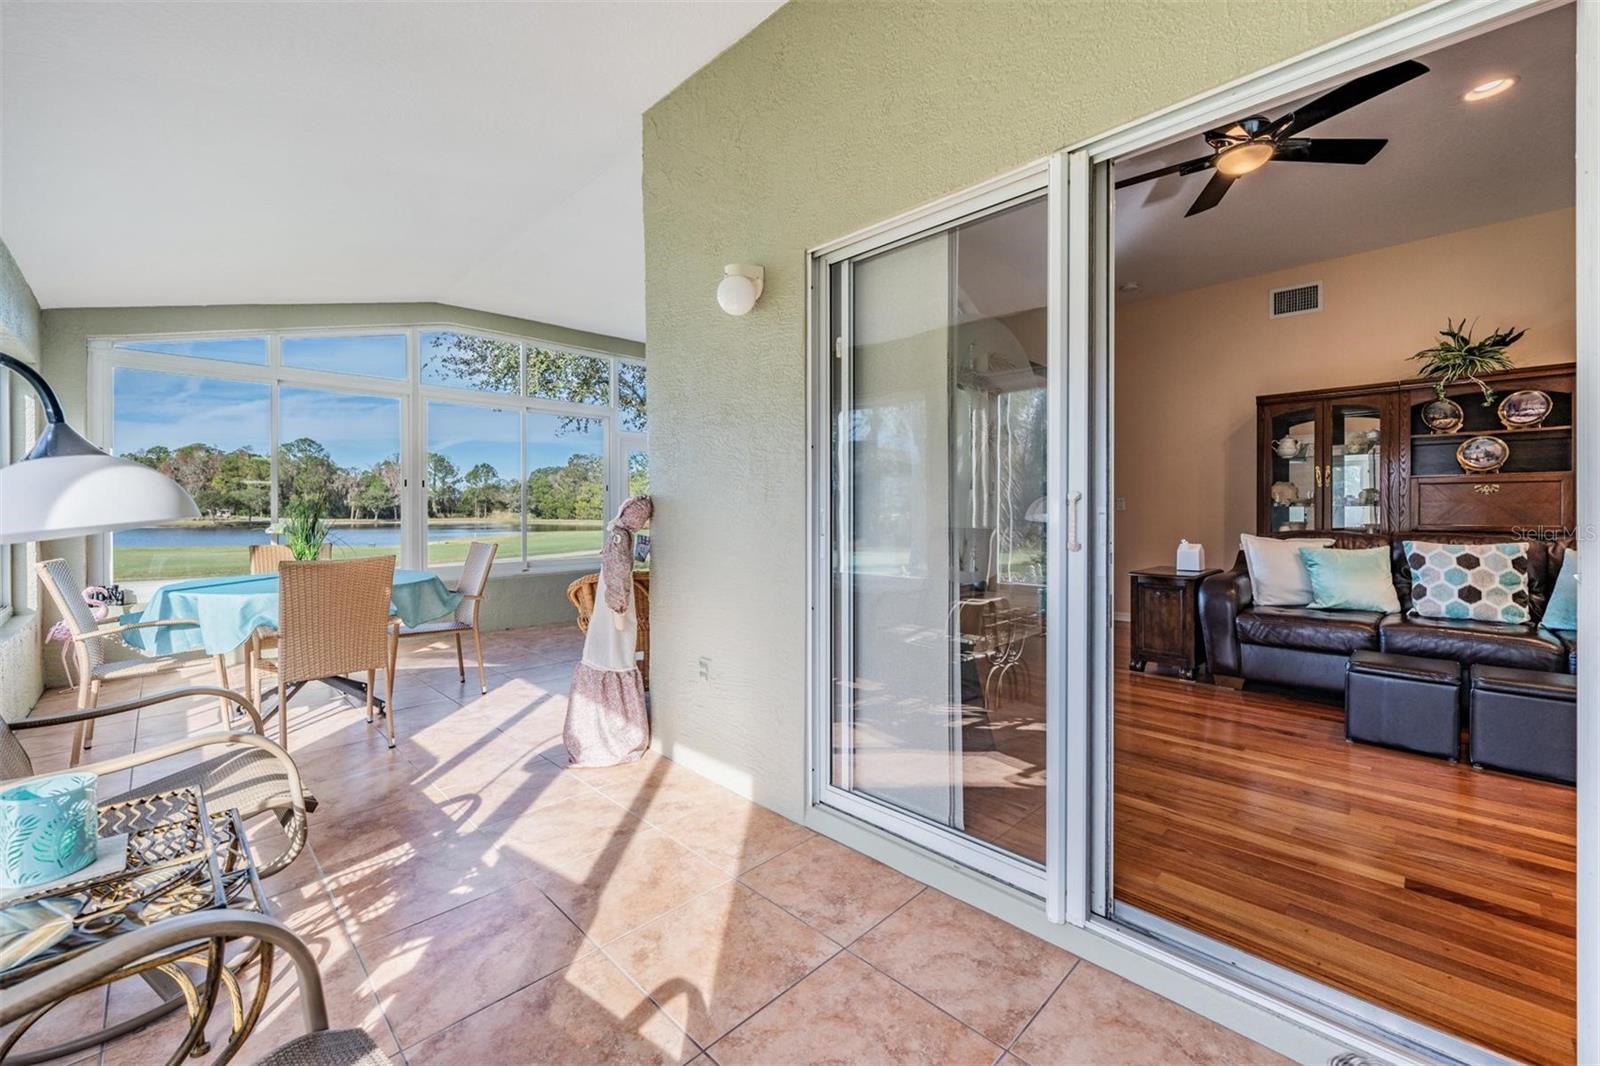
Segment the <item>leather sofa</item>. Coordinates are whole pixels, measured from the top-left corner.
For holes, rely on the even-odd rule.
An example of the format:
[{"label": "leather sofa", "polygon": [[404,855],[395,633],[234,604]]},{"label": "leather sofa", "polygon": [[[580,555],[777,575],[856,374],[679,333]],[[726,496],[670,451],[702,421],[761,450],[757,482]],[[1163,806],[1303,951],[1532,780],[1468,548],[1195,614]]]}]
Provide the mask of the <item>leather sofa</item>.
[{"label": "leather sofa", "polygon": [[1402,543],[1408,538],[1477,543],[1528,539],[1503,532],[1436,534],[1415,533],[1371,534],[1283,534],[1286,539],[1332,539],[1334,548],[1388,547],[1401,612],[1326,611],[1292,607],[1255,607],[1245,558],[1241,551],[1232,569],[1206,578],[1199,591],[1199,615],[1209,666],[1214,679],[1230,678],[1343,692],[1348,658],[1357,649],[1452,661],[1466,669],[1474,664],[1558,673],[1576,672],[1575,639],[1538,625],[1570,540],[1530,541],[1529,576],[1532,622],[1516,625],[1464,620],[1437,620],[1410,616],[1412,578]]}]

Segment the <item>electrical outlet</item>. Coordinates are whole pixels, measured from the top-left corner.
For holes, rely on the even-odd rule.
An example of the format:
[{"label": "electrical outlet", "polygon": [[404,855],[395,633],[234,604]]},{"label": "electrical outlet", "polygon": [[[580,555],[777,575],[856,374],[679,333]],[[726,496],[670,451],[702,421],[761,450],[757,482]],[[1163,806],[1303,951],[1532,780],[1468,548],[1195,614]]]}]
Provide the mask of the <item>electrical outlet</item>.
[{"label": "electrical outlet", "polygon": [[1126,497],[1117,496],[1115,500],[1115,510],[1119,512],[1127,511],[1127,502]]},{"label": "electrical outlet", "polygon": [[711,665],[709,657],[700,657],[698,660],[698,672],[699,678],[703,681],[710,682],[710,669]]}]

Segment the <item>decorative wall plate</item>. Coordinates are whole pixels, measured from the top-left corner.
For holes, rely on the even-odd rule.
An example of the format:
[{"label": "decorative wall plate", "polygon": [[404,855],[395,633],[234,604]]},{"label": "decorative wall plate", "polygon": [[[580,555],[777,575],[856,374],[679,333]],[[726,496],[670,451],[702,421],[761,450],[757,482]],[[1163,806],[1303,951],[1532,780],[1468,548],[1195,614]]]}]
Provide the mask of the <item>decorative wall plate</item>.
[{"label": "decorative wall plate", "polygon": [[1451,433],[1460,429],[1464,421],[1464,412],[1460,405],[1449,399],[1435,399],[1423,407],[1422,419],[1431,431],[1437,434]]},{"label": "decorative wall plate", "polygon": [[1484,435],[1472,437],[1464,441],[1457,450],[1456,455],[1458,463],[1464,472],[1478,474],[1498,472],[1510,457],[1510,448],[1506,442],[1496,437]]},{"label": "decorative wall plate", "polygon": [[1498,413],[1500,420],[1506,429],[1525,429],[1538,427],[1548,418],[1553,408],[1553,400],[1549,394],[1537,389],[1525,389],[1508,394],[1499,404]]}]

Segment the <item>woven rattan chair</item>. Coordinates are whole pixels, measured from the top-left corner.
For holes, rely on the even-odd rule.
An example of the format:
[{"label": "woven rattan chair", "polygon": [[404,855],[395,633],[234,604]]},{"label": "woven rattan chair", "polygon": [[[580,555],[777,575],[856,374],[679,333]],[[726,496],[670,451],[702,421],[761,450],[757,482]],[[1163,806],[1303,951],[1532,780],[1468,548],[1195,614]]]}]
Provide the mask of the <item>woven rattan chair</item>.
[{"label": "woven rattan chair", "polygon": [[[280,563],[296,561],[293,551],[288,545],[271,543],[249,546],[249,572],[253,575],[276,574]],[[254,631],[245,655],[245,691],[253,694],[257,692],[253,665],[255,658],[263,652],[277,649],[277,634],[275,629],[263,625]],[[324,541],[319,550],[319,559],[328,560],[332,558],[332,544]]]},{"label": "woven rattan chair", "polygon": [[79,769],[102,777],[209,746],[231,749],[114,797],[99,797],[102,803],[127,800],[186,787],[201,787],[209,811],[220,813],[237,809],[246,820],[270,811],[282,824],[287,840],[284,851],[259,866],[264,877],[286,868],[305,846],[308,812],[315,809],[315,799],[304,790],[296,765],[282,748],[259,735],[265,727],[255,705],[238,693],[212,687],[182,688],[101,707],[56,715],[27,718],[8,724],[0,719],[0,780],[6,788],[54,774],[36,774],[31,758],[15,734],[24,731],[88,721],[98,717],[133,712],[154,705],[199,696],[212,696],[236,706],[249,718],[256,732],[197,735],[118,758],[87,764]]},{"label": "woven rattan chair", "polygon": [[[174,670],[203,660],[206,654],[201,651],[111,660],[106,655],[107,642],[121,643],[121,635],[136,629],[195,625],[189,620],[142,621],[103,627],[94,617],[83,597],[83,589],[63,559],[50,559],[38,562],[36,570],[42,584],[64,620],[70,633],[79,671],[78,710],[87,711],[97,708],[102,683],[109,679],[140,678]],[[84,750],[92,748],[96,715],[80,718],[74,737],[70,765],[77,766]],[[215,665],[220,688],[229,688],[225,657],[215,656]],[[225,700],[219,702],[222,726],[226,730],[230,724],[231,705]]]},{"label": "woven rattan chair", "polygon": [[[649,664],[650,630],[649,622],[650,580],[649,571],[634,571],[633,576],[637,622],[636,650],[641,677],[645,688],[649,689]],[[594,607],[599,575],[590,573],[569,584],[567,595],[577,613],[577,622],[581,632],[587,633]]]},{"label": "woven rattan chair", "polygon": [[[395,559],[388,555],[337,562],[287,562],[279,565],[280,591],[277,659],[252,654],[252,684],[259,686],[264,672],[277,675],[281,745],[288,749],[288,707],[290,698],[308,682],[363,671],[367,674],[367,719],[372,722],[377,670],[386,670],[386,704],[389,747],[395,745],[394,681],[390,663],[389,616]],[[251,693],[259,701],[259,690]]]},{"label": "woven rattan chair", "polygon": [[[266,945],[287,957],[296,976],[306,1034],[254,1059],[258,1066],[387,1066],[388,1059],[365,1032],[358,1029],[330,1030],[323,987],[314,952],[306,942],[277,919],[257,912],[231,909],[194,912],[133,929],[8,989],[0,1007],[0,1026],[20,1022],[22,1031],[70,996],[116,981],[127,969],[170,950],[214,940],[225,943],[251,941]],[[87,1038],[96,1042],[149,1023],[150,1017],[182,1005],[182,998]],[[239,1051],[238,1045],[227,1049],[227,1054]]]},{"label": "woven rattan chair", "polygon": [[470,545],[455,591],[462,593],[461,602],[453,614],[445,618],[412,626],[405,626],[397,621],[393,624],[388,667],[391,677],[396,669],[400,639],[433,639],[453,635],[457,654],[459,676],[463,685],[466,680],[464,661],[463,637],[470,632],[474,643],[482,694],[488,692],[479,623],[480,610],[498,545],[494,543],[473,541]]}]

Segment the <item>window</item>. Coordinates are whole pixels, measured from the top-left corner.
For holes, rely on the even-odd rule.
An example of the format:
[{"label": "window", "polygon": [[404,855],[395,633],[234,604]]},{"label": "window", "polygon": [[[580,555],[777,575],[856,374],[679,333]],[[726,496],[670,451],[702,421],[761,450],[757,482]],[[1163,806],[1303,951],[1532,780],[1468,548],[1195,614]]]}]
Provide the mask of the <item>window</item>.
[{"label": "window", "polygon": [[290,367],[400,380],[408,378],[406,350],[408,340],[404,334],[378,335],[318,335],[282,338],[282,359],[284,367]]},{"label": "window", "polygon": [[601,548],[606,508],[605,444],[603,430],[597,420],[531,412],[526,415],[526,507],[529,557],[593,554]]},{"label": "window", "polygon": [[649,460],[648,453],[641,451],[629,451],[627,462],[628,490],[626,494],[630,497],[649,494]]},{"label": "window", "polygon": [[119,452],[165,470],[195,496],[202,518],[175,526],[120,532],[111,537],[111,573],[96,578],[126,583],[239,573],[248,568],[248,545],[272,540],[297,501],[317,501],[330,527],[335,557],[395,553],[403,566],[458,566],[472,540],[495,540],[500,565],[559,566],[591,558],[600,547],[605,519],[629,493],[648,485],[643,364],[518,338],[445,328],[404,327],[372,330],[288,332],[237,338],[114,338],[91,345],[99,428]]},{"label": "window", "polygon": [[122,351],[164,354],[248,364],[264,365],[269,361],[266,337],[237,337],[199,340],[133,340],[118,342],[116,347]]},{"label": "window", "polygon": [[521,344],[470,334],[451,332],[429,332],[422,335],[421,352],[421,381],[426,384],[473,390],[515,394],[521,392]]},{"label": "window", "polygon": [[642,433],[647,430],[646,411],[646,377],[644,364],[618,360],[617,365],[618,403],[620,428],[625,432]]},{"label": "window", "polygon": [[517,409],[462,403],[430,402],[427,411],[427,559],[430,565],[463,561],[472,540],[492,540],[499,545],[497,560],[516,559],[522,555],[521,484],[521,415]]},{"label": "window", "polygon": [[334,558],[377,555],[399,555],[401,547],[401,401],[397,398],[282,386],[279,395],[278,514],[284,515],[301,502],[320,506],[329,528]]},{"label": "window", "polygon": [[[8,466],[11,456],[11,416],[10,371],[0,369],[0,467]],[[0,545],[0,623],[4,623],[12,614],[12,574],[11,559],[15,546]]]},{"label": "window", "polygon": [[113,539],[113,574],[118,582],[179,579],[247,572],[249,544],[267,542],[265,529],[271,513],[271,392],[268,384],[117,367],[113,377],[112,449],[116,454],[164,472],[193,496],[202,516],[196,521],[118,532]]},{"label": "window", "polygon": [[529,396],[572,403],[591,404],[605,404],[609,402],[610,387],[609,382],[610,360],[552,349],[529,347],[527,355],[527,391]]}]

